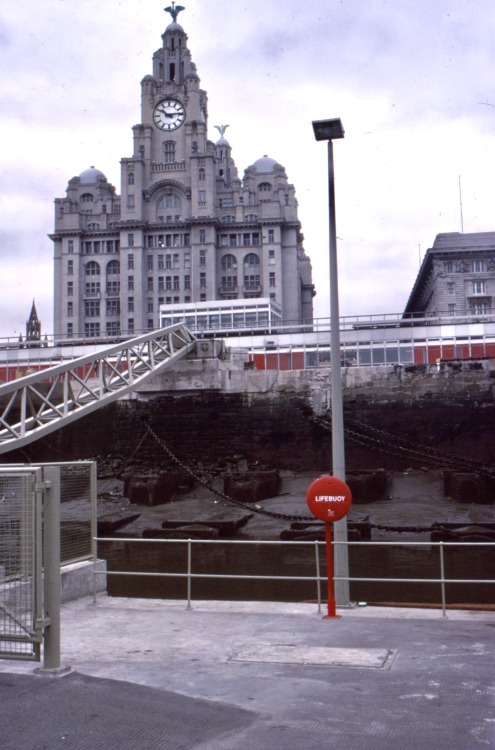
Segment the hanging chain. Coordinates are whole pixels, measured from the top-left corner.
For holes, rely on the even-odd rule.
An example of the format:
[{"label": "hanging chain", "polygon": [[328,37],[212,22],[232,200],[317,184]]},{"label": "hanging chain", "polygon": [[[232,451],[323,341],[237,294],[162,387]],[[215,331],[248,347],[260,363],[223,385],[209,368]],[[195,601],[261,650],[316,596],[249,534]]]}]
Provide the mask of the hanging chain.
[{"label": "hanging chain", "polygon": [[152,428],[147,424],[146,426],[148,433],[160,446],[167,454],[171,460],[179,466],[199,484],[225,501],[236,506],[246,510],[277,519],[288,521],[315,521],[314,516],[291,515],[265,509],[256,504],[245,503],[239,500],[233,498],[211,486],[208,482],[191,469],[187,464],[177,457],[165,443],[160,438]]}]

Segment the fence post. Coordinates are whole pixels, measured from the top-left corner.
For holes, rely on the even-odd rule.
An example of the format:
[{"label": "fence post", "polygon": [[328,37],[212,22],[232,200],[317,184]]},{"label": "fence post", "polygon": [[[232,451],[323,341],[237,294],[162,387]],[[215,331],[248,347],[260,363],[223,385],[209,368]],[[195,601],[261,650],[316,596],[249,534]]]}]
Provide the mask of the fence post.
[{"label": "fence post", "polygon": [[317,613],[321,615],[321,593],[320,570],[319,547],[318,540],[315,540],[315,556],[316,564],[317,586],[317,598],[318,608]]},{"label": "fence post", "polygon": [[60,662],[61,644],[60,614],[61,604],[60,537],[60,467],[46,467],[44,471],[45,487],[43,543],[44,547],[44,619],[46,623],[44,631],[43,666],[39,671],[60,674],[70,671],[70,667],[62,667]]},{"label": "fence post", "polygon": [[441,585],[442,607],[442,614],[445,619],[446,617],[446,602],[445,579],[444,552],[444,547],[442,541],[439,542],[440,558],[440,563]]},{"label": "fence post", "polygon": [[191,602],[191,591],[192,559],[192,544],[191,539],[188,539],[187,554],[187,605],[186,609],[188,610],[192,609]]}]

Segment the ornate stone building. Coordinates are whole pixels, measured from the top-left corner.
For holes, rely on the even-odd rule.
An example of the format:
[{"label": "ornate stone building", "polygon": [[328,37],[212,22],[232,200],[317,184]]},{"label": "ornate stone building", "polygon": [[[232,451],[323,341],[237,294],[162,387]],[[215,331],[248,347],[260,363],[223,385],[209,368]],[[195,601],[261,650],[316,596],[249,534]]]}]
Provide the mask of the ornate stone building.
[{"label": "ornate stone building", "polygon": [[176,18],[181,9],[174,4],[166,9],[173,17],[162,36],[162,46],[153,54],[152,73],[141,81],[141,122],[133,127],[134,142],[132,156],[121,159],[121,195],[98,169],[91,167],[69,181],[65,198],[55,200],[54,267],[55,283],[54,328],[57,339],[137,334],[159,326],[159,308],[167,304],[199,303],[219,299],[269,298],[279,303],[284,323],[312,322],[314,289],[310,260],[305,254],[294,186],[289,183],[284,168],[266,155],[247,168],[240,180],[225,133],[227,125],[216,126],[220,136],[216,143],[208,139],[208,100],[191,57],[186,34]]},{"label": "ornate stone building", "polygon": [[425,313],[439,315],[458,316],[491,314],[495,308],[495,232],[466,234],[456,233],[446,233],[437,235],[432,248],[427,251],[405,310],[406,315]]}]

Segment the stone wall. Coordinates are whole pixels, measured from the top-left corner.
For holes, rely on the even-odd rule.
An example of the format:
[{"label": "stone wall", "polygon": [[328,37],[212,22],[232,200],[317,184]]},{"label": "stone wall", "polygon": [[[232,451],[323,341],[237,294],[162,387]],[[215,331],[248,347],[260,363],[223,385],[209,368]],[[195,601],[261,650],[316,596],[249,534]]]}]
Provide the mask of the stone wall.
[{"label": "stone wall", "polygon": [[[290,372],[259,372],[231,367],[231,363],[223,362],[201,379],[198,369],[208,367],[201,362],[190,376],[196,385],[185,391],[187,373],[169,372],[132,398],[107,407],[23,449],[3,456],[3,462],[47,461],[97,458],[100,472],[121,471],[127,464],[148,466],[158,469],[169,466],[170,459],[161,446],[145,434],[147,423],[178,456],[188,462],[226,466],[244,460],[261,468],[331,471],[331,433],[319,419],[328,414],[330,395],[330,372],[322,369]],[[439,370],[435,367],[410,370],[395,367],[349,368],[344,371],[344,421],[348,431],[346,439],[346,461],[348,470],[418,468],[408,453],[397,452],[396,447],[403,441],[411,441],[428,450],[468,457],[489,464],[495,460],[493,380],[490,366],[486,363],[481,369]],[[354,439],[364,423],[373,438]],[[373,437],[369,427],[388,433]]]}]

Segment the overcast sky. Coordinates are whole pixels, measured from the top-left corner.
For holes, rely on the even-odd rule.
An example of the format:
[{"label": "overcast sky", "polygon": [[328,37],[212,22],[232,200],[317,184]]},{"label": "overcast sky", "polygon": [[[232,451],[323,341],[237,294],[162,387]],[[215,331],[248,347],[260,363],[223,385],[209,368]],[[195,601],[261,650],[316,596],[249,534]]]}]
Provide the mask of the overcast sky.
[{"label": "overcast sky", "polygon": [[[265,153],[283,165],[296,190],[307,252],[311,259],[317,291],[315,315],[328,317],[327,144],[314,141],[311,120],[341,117],[346,138],[334,143],[336,181],[340,311],[344,315],[403,311],[423,257],[438,232],[461,231],[461,204],[464,232],[495,231],[495,14],[490,0],[200,0],[182,0],[186,8],[179,18],[209,101],[209,137],[218,139],[214,124],[230,124],[226,132],[239,173]],[[45,333],[52,332],[52,244],[46,235],[53,230],[53,199],[64,196],[68,180],[93,164],[120,190],[120,158],[132,155],[132,126],[140,121],[140,80],[151,71],[151,59],[171,18],[163,12],[164,0],[27,0],[3,3],[0,31],[0,217],[2,294],[0,300],[0,336],[22,332],[34,297]]]}]

